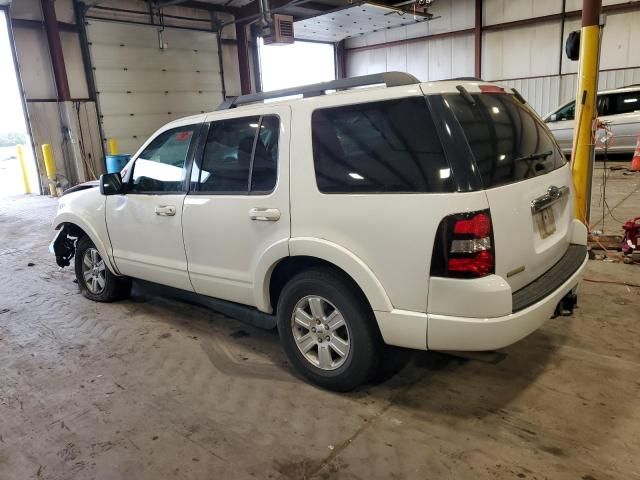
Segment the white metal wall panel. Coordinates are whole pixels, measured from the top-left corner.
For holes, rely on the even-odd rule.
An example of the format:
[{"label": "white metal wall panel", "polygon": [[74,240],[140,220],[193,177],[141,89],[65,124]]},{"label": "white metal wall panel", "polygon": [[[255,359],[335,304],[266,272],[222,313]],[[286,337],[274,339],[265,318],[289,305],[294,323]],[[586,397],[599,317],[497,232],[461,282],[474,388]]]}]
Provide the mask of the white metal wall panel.
[{"label": "white metal wall panel", "polygon": [[217,41],[214,33],[181,29],[165,28],[163,38],[166,48],[160,50],[157,28],[148,26],[128,24],[107,21],[89,20],[87,31],[104,135],[108,138],[116,138],[121,152],[134,153],[145,140],[159,127],[171,120],[190,115],[214,110],[222,100],[222,88]]},{"label": "white metal wall panel", "polygon": [[474,46],[473,35],[468,34],[451,37],[419,41],[406,44],[379,48],[370,50],[352,51],[347,50],[347,76],[354,76],[395,70],[406,71],[414,75],[422,81],[427,81],[474,75]]},{"label": "white metal wall panel", "polygon": [[528,18],[560,13],[562,6],[562,0],[484,0],[483,9],[483,25],[489,25],[520,20]]},{"label": "white metal wall panel", "polygon": [[482,69],[482,79],[507,79],[534,76],[551,75],[557,73],[559,60],[560,36],[560,22],[550,22],[513,29],[483,32]]},{"label": "white metal wall panel", "polygon": [[79,34],[72,32],[60,32],[61,41],[67,75],[71,96],[74,99],[87,99],[89,95],[81,49],[80,45]]},{"label": "white metal wall panel", "polygon": [[500,84],[517,89],[534,109],[541,115],[543,115],[556,108],[559,104],[561,100],[560,91],[560,77],[557,76],[553,77],[544,77],[520,79],[499,82]]},{"label": "white metal wall panel", "polygon": [[16,47],[18,64],[20,69],[22,82],[25,95],[27,99],[52,99],[56,98],[56,92],[51,69],[51,63],[47,47],[46,38],[43,31],[29,28],[14,28],[13,31]]},{"label": "white metal wall panel", "polygon": [[602,40],[600,65],[601,69],[606,69],[619,68],[629,66],[640,66],[640,11],[636,11],[607,16]]},{"label": "white metal wall panel", "polygon": [[[583,0],[567,0],[566,11],[574,11],[581,10],[582,6]],[[602,4],[605,6],[608,5],[626,3],[633,3],[639,0],[603,0]]]}]

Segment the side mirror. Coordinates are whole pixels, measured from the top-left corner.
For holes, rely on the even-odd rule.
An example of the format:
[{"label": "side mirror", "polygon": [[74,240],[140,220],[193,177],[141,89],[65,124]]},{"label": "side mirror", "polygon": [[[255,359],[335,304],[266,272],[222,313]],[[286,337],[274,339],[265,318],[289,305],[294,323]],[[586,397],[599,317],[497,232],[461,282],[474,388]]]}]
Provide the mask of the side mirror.
[{"label": "side mirror", "polygon": [[554,113],[549,117],[548,122],[555,122],[559,119],[558,118],[557,114]]},{"label": "side mirror", "polygon": [[100,193],[105,196],[123,194],[124,192],[124,188],[121,176],[119,172],[115,173],[110,173],[104,174],[100,176]]}]

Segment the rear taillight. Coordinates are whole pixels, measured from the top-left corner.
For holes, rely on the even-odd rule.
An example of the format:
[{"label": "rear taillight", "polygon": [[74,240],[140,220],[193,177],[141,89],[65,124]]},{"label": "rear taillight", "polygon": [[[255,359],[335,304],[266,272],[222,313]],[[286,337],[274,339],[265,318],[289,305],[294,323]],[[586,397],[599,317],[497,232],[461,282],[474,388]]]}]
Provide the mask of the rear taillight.
[{"label": "rear taillight", "polygon": [[431,267],[431,275],[460,278],[475,278],[489,275],[495,271],[495,266],[491,218],[489,210],[450,215],[444,218],[439,226],[434,245]]}]

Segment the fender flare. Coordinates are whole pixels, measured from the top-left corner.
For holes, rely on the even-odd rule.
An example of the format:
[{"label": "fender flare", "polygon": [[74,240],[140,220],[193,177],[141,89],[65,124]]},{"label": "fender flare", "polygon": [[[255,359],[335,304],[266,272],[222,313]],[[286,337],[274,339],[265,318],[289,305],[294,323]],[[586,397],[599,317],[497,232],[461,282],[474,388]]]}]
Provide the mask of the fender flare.
[{"label": "fender flare", "polygon": [[271,275],[277,264],[283,259],[290,255],[289,248],[289,239],[285,238],[276,242],[266,249],[253,266],[252,270],[254,273],[254,300],[256,308],[261,311],[267,313],[273,313],[270,296],[270,285]]},{"label": "fender flare", "polygon": [[278,242],[268,249],[258,261],[255,270],[254,295],[258,309],[268,313],[272,312],[270,301],[269,289],[271,274],[279,261],[288,256],[305,256],[318,258],[332,264],[346,272],[362,290],[371,307],[375,311],[392,311],[393,306],[381,283],[371,269],[358,257],[354,253],[335,243],[322,239],[310,237],[296,237]]},{"label": "fender flare", "polygon": [[83,230],[95,245],[110,271],[116,275],[120,275],[116,267],[111,254],[111,247],[110,242],[108,245],[103,242],[94,228],[80,217],[69,212],[65,212],[60,214],[54,219],[53,226],[55,230],[59,230],[63,224],[72,224]]}]

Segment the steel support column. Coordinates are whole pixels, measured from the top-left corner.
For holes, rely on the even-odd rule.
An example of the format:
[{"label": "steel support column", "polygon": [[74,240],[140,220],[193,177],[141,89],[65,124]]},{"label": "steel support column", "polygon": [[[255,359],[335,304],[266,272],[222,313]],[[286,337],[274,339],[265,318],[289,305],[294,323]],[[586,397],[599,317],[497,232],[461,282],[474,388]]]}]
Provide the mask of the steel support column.
[{"label": "steel support column", "polygon": [[240,78],[241,94],[244,95],[251,93],[251,82],[250,75],[251,77],[250,69],[246,28],[247,28],[246,24],[236,24],[236,35],[238,56],[239,72]]},{"label": "steel support column", "polygon": [[42,9],[44,20],[44,24],[48,42],[54,77],[56,85],[58,100],[63,101],[67,101],[71,100],[71,96],[64,59],[60,36],[60,32],[55,11],[55,5],[53,0],[41,0]]},{"label": "steel support column", "polygon": [[589,215],[590,197],[595,147],[594,143],[595,134],[595,120],[597,116],[596,102],[600,49],[600,29],[599,20],[602,9],[602,0],[583,0],[582,23],[580,42],[580,50],[576,107],[571,167],[576,195],[576,204],[575,217],[587,225],[589,221]]},{"label": "steel support column", "polygon": [[475,0],[475,23],[474,28],[475,72],[475,78],[481,78],[482,74],[481,56],[482,50],[482,27],[483,15],[482,10],[483,4],[483,0]]}]

